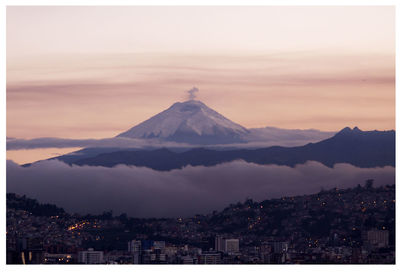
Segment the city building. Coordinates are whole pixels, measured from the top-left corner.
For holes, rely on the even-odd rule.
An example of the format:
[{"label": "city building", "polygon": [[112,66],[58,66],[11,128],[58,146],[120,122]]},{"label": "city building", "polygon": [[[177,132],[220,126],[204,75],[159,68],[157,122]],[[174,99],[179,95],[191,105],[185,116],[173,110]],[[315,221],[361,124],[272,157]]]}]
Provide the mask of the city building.
[{"label": "city building", "polygon": [[366,232],[364,236],[364,241],[366,241],[368,245],[369,245],[375,248],[381,248],[388,247],[389,243],[389,231],[387,230],[380,230],[374,229]]},{"label": "city building", "polygon": [[215,239],[215,251],[222,252],[226,251],[225,250],[225,239],[221,236],[216,236]]},{"label": "city building", "polygon": [[273,242],[272,244],[273,248],[273,252],[276,253],[280,253],[278,254],[285,253],[288,251],[288,246],[289,246],[288,242],[283,242],[279,241],[277,242]]},{"label": "city building", "polygon": [[215,251],[219,252],[230,253],[238,253],[239,251],[239,239],[227,239],[221,236],[216,236],[215,239]]},{"label": "city building", "polygon": [[155,249],[159,249],[164,250],[165,248],[165,241],[154,241],[153,244],[153,248]]},{"label": "city building", "polygon": [[212,252],[208,252],[206,251],[201,253],[199,257],[199,264],[221,264],[221,253],[210,251]]},{"label": "city building", "polygon": [[99,264],[104,263],[104,260],[103,251],[94,251],[94,249],[93,248],[90,248],[86,251],[80,251],[78,254],[78,263],[87,264]]},{"label": "city building", "polygon": [[229,253],[227,254],[234,253],[238,253],[239,251],[239,239],[226,239],[225,242],[225,248],[224,252]]},{"label": "city building", "polygon": [[182,264],[195,264],[197,263],[197,259],[191,256],[182,256],[181,258],[180,256],[180,261],[181,259]]},{"label": "city building", "polygon": [[142,244],[140,240],[133,240],[128,242],[128,252],[133,253],[140,253],[142,245],[141,247],[141,243]]}]

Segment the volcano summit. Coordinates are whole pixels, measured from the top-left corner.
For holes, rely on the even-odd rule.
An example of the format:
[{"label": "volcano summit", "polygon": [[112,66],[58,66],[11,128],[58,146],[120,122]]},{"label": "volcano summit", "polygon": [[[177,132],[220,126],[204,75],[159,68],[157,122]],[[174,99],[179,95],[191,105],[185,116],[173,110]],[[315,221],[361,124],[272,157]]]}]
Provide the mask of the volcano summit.
[{"label": "volcano summit", "polygon": [[233,122],[210,108],[200,101],[194,100],[190,100],[185,102],[180,102],[174,103],[171,107],[147,120],[120,134],[116,137],[139,138],[144,139],[157,138],[162,140],[195,144],[219,144],[240,143],[247,142],[243,139],[251,132],[239,124]]}]

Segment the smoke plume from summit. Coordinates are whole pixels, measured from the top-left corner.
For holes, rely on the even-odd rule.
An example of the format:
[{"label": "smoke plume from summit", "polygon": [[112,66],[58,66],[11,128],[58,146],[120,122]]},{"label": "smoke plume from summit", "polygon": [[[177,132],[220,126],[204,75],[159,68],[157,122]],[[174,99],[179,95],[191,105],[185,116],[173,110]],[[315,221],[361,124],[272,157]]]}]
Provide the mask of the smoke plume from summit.
[{"label": "smoke plume from summit", "polygon": [[192,87],[190,90],[186,91],[189,95],[189,100],[194,100],[196,97],[196,93],[200,91],[199,90],[197,87]]}]

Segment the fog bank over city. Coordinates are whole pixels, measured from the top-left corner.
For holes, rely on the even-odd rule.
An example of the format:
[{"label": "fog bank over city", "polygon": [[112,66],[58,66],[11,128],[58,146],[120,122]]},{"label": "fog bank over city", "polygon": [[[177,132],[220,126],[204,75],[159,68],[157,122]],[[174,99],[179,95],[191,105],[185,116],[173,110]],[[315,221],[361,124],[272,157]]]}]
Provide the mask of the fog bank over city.
[{"label": "fog bank over city", "polygon": [[71,166],[56,160],[38,162],[30,167],[22,167],[11,161],[7,161],[7,192],[12,192],[34,198],[43,203],[53,203],[69,212],[84,214],[88,213],[98,214],[111,209],[116,216],[124,212],[133,217],[187,217],[197,214],[206,214],[216,210],[221,210],[230,204],[250,198],[257,201],[273,198],[316,193],[322,189],[354,187],[358,184],[362,184],[368,179],[375,179],[375,185],[394,184],[395,180],[395,168],[391,167],[377,168],[360,168],[347,164],[336,164],[332,169],[318,162],[308,162],[294,167],[271,165],[260,165],[240,161],[236,161],[211,167],[200,166],[196,167],[188,166],[182,169],[165,172],[156,171],[148,168],[122,165],[113,168],[81,166]]}]

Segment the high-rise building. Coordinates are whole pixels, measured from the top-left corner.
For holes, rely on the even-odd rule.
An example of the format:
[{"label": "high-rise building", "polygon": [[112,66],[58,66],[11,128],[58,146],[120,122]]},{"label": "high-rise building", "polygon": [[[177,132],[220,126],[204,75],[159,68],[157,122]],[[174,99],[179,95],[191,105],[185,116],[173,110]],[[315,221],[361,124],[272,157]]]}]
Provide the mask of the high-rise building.
[{"label": "high-rise building", "polygon": [[235,253],[239,252],[239,240],[237,239],[226,239],[220,236],[216,236],[215,241],[215,251],[219,252],[230,253]]},{"label": "high-rise building", "polygon": [[239,239],[225,239],[225,251],[223,252],[229,253],[238,253],[239,251]]},{"label": "high-rise building", "polygon": [[30,264],[39,264],[43,263],[44,259],[43,238],[17,238],[11,240],[7,239],[7,263]]},{"label": "high-rise building", "polygon": [[140,253],[141,249],[142,245],[141,247],[141,241],[139,240],[133,240],[128,242],[128,252],[133,253]]},{"label": "high-rise building", "polygon": [[221,264],[221,253],[213,252],[203,252],[199,257],[199,264]]},{"label": "high-rise building", "polygon": [[374,229],[366,232],[363,237],[364,237],[364,242],[365,242],[371,246],[377,248],[381,248],[388,247],[389,243],[389,231],[387,230],[382,230]]},{"label": "high-rise building", "polygon": [[285,241],[276,241],[272,243],[273,248],[273,252],[276,253],[280,254],[285,253],[287,252],[289,247],[289,243]]},{"label": "high-rise building", "polygon": [[132,260],[134,264],[140,264],[141,262],[142,243],[140,240],[133,240],[128,242],[128,252],[133,255],[133,260]]},{"label": "high-rise building", "polygon": [[78,254],[78,263],[89,264],[99,264],[104,263],[104,258],[103,251],[94,251],[94,249],[92,248],[90,248],[86,251],[80,251]]},{"label": "high-rise building", "polygon": [[153,250],[148,250],[142,251],[141,260],[141,262],[139,263],[146,264],[166,264],[167,262],[166,254],[161,251],[163,250],[159,249],[151,249]]},{"label": "high-rise building", "polygon": [[225,250],[225,239],[221,236],[216,236],[215,239],[215,251],[222,252],[226,251]]}]

